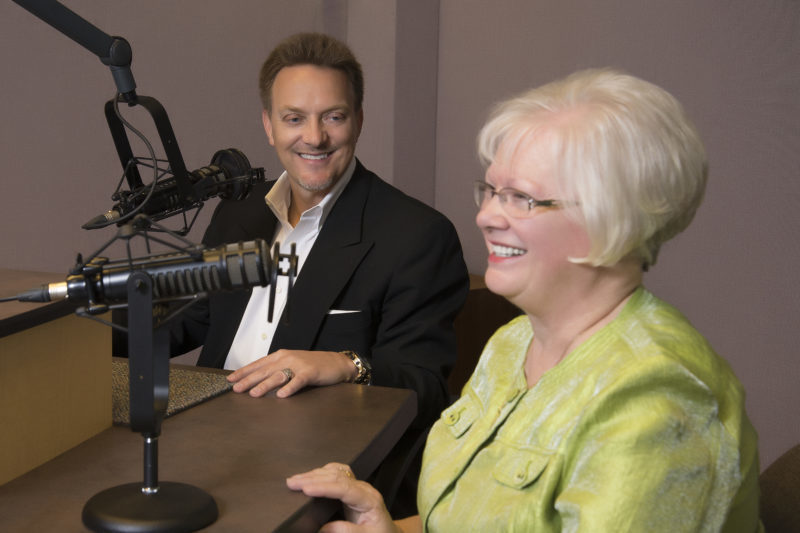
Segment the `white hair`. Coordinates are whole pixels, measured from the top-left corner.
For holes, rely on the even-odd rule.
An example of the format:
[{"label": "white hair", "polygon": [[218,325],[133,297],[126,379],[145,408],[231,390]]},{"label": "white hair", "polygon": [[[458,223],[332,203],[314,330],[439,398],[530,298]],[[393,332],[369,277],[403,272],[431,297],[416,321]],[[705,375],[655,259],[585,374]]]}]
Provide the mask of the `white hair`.
[{"label": "white hair", "polygon": [[577,215],[589,235],[591,247],[587,257],[570,259],[596,266],[609,266],[634,253],[645,268],[655,263],[661,245],[685,229],[691,221],[703,198],[708,171],[705,149],[697,131],[676,99],[658,86],[624,73],[608,69],[593,69],[576,72],[564,79],[533,89],[499,104],[479,134],[477,152],[487,167],[498,156],[498,149],[515,151],[535,133],[548,132],[547,138],[552,140],[556,177],[562,199],[577,201]]}]

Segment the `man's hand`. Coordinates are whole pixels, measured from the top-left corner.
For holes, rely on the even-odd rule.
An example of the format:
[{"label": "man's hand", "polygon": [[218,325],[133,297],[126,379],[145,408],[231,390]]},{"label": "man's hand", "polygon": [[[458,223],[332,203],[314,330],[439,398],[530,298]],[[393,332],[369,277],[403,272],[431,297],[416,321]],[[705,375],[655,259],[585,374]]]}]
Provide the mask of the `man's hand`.
[{"label": "man's hand", "polygon": [[330,522],[319,531],[327,533],[357,532],[396,533],[400,531],[393,522],[379,492],[366,482],[356,480],[348,465],[330,463],[321,468],[289,477],[286,482],[289,489],[301,491],[308,496],[338,499],[342,501],[347,522]]},{"label": "man's hand", "polygon": [[[273,390],[280,387],[276,394],[280,398],[285,398],[308,386],[324,386],[353,380],[357,373],[355,366],[348,356],[337,352],[292,350],[281,349],[251,363],[228,375],[227,380],[234,384],[233,389],[236,393],[248,391],[252,397],[260,397]],[[292,372],[283,372],[287,369]]]}]

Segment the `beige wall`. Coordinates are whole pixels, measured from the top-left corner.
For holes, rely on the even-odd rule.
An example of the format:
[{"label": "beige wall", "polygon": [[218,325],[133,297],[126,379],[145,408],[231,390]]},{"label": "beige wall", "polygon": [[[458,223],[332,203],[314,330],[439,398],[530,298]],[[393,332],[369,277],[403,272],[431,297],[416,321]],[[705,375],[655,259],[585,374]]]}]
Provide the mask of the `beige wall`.
[{"label": "beige wall", "polygon": [[[474,225],[469,184],[483,173],[474,155],[474,138],[493,101],[583,67],[614,65],[664,86],[685,103],[707,141],[712,171],[705,203],[692,227],[664,250],[660,262],[645,281],[657,294],[680,307],[733,365],[748,391],[748,409],[761,437],[762,466],[800,439],[800,367],[793,354],[800,341],[798,330],[798,222],[800,154],[800,4],[792,0],[647,0],[545,2],[525,0],[232,0],[112,1],[68,0],[64,3],[108,33],[124,36],[132,43],[138,93],[158,98],[168,111],[188,168],[203,167],[218,148],[237,147],[274,177],[280,170],[261,129],[255,75],[267,51],[280,39],[298,30],[325,30],[349,41],[361,60],[366,72],[365,126],[357,154],[371,168],[411,194],[439,208],[457,224],[471,271],[481,272],[485,253]],[[94,56],[9,1],[0,3],[0,115],[2,122],[0,145],[4,176],[0,180],[0,267],[67,273],[76,252],[89,253],[112,235],[112,231],[86,232],[79,225],[110,207],[109,197],[121,172],[101,109],[115,90],[109,71]],[[129,109],[134,123],[155,139],[146,116]],[[198,240],[214,202],[210,202],[191,237]]]}]

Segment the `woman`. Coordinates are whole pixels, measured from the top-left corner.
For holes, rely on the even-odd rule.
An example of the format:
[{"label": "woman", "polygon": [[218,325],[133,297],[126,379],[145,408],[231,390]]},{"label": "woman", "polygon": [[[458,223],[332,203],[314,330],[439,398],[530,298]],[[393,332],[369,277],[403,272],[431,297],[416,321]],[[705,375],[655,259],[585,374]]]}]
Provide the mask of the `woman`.
[{"label": "woman", "polygon": [[[428,437],[418,492],[419,516],[393,524],[377,493],[366,483],[355,481],[346,466],[333,464],[286,480],[290,488],[343,500],[347,518],[377,531],[759,531],[756,435],[745,413],[742,387],[728,366],[679,312],[642,288],[643,272],[655,263],[661,245],[687,227],[702,199],[707,173],[706,154],[697,132],[674,97],[648,82],[611,70],[588,70],[528,92],[501,104],[479,134],[479,153],[487,166],[485,181],[476,183],[477,219],[489,252],[485,284],[526,312],[493,335],[460,399],[444,411]],[[343,522],[330,525],[330,530],[349,530]]]}]

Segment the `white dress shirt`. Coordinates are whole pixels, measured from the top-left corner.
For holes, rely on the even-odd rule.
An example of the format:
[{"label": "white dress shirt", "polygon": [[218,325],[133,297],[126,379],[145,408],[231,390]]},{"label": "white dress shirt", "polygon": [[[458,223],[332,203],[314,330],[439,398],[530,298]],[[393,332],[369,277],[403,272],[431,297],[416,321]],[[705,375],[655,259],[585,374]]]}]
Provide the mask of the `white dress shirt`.
[{"label": "white dress shirt", "polygon": [[[355,159],[353,159],[344,174],[319,204],[303,212],[296,226],[292,227],[287,218],[291,201],[291,191],[289,177],[285,171],[265,197],[266,204],[277,217],[278,223],[270,250],[276,241],[280,244],[281,253],[288,253],[293,242],[296,246],[298,261],[297,272],[299,277],[303,265],[331,209],[351,178],[355,168]],[[254,287],[223,367],[229,370],[235,370],[267,355],[278,323],[286,304],[288,281],[287,276],[278,276],[272,322],[268,322],[269,287]]]}]

